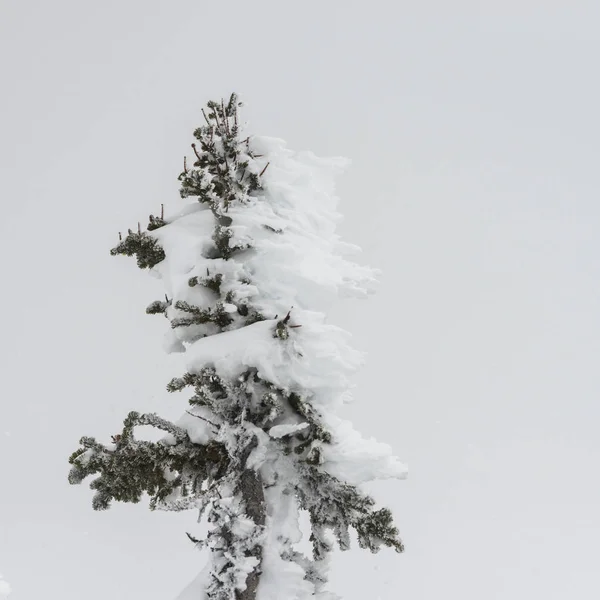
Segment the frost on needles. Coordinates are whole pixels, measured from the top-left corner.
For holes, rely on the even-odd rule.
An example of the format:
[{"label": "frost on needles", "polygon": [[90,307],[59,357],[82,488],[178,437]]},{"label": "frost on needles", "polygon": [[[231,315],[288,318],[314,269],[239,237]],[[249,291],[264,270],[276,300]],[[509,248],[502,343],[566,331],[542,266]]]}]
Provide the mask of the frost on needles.
[{"label": "frost on needles", "polygon": [[[338,597],[325,590],[328,557],[335,546],[348,550],[353,529],[360,547],[376,553],[382,545],[404,550],[390,513],[360,489],[367,480],[406,476],[406,470],[387,446],[363,437],[335,413],[350,398],[351,376],[362,362],[362,356],[348,344],[348,333],[326,322],[323,311],[337,294],[364,297],[375,284],[373,271],[346,258],[358,249],[341,241],[334,231],[339,216],[332,178],[347,164],[343,159],[321,159],[308,152],[292,153],[281,140],[243,135],[238,120],[239,102],[234,94],[228,102],[209,102],[203,113],[205,124],[194,132],[194,161],[179,176],[184,205],[168,216],[150,216],[147,230],[130,231],[110,253],[134,256],[140,269],[153,269],[164,282],[166,295],[147,306],[148,314],[163,314],[170,324],[165,341],[166,351],[184,353],[182,372],[167,384],[168,392],[188,397],[189,407],[176,423],[152,414],[129,412],[121,432],[108,445],[86,436],[71,457],[70,483],[78,483],[92,475],[93,509],[106,510],[112,501],[137,502],[147,493],[152,509],[175,511],[194,508],[210,525],[205,540],[188,535],[197,548],[207,548],[210,560],[199,578],[181,597],[214,600],[332,600]],[[298,522],[302,510],[309,516],[312,557],[302,554],[296,547],[302,536]],[[150,425],[164,434],[158,443],[136,438],[136,427]]]}]

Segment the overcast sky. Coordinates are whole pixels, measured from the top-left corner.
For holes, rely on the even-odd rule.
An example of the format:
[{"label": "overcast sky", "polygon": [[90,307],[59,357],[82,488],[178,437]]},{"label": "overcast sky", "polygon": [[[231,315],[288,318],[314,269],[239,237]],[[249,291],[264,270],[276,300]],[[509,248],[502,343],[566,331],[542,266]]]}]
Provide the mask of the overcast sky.
[{"label": "overcast sky", "polygon": [[237,91],[244,98],[251,132],[285,138],[291,148],[351,157],[353,166],[339,182],[344,238],[364,247],[364,261],[384,270],[379,294],[366,302],[343,301],[329,319],[349,329],[370,360],[357,378],[356,403],[346,412],[363,432],[390,443],[411,469],[409,480],[372,486],[373,494],[395,512],[407,549],[402,557],[385,550],[375,557],[357,549],[335,559],[331,587],[347,600],[552,600],[600,598],[597,540],[600,534],[599,435],[599,231],[598,172],[600,130],[598,73],[600,5],[596,2],[503,2],[281,1],[226,2],[135,0],[0,0],[0,238],[3,278],[0,347],[0,570],[14,590],[9,600],[172,600],[203,564],[184,534],[196,515],[150,513],[145,506],[119,505],[105,513],[93,513],[89,488],[67,486],[68,457],[83,434],[104,438],[117,431],[128,410],[156,411],[173,418],[181,413],[185,399],[167,396],[163,386],[177,373],[160,348],[165,319],[144,315],[144,306],[162,295],[159,283],[136,269],[133,261],[107,255],[118,234],[178,198],[178,177],[204,102]]}]

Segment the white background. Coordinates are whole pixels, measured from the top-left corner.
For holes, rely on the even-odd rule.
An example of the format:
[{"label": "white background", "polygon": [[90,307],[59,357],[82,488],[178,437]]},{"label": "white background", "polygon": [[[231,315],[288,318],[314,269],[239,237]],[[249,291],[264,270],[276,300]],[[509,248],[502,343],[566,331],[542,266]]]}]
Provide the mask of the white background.
[{"label": "white background", "polygon": [[14,590],[10,600],[172,600],[203,563],[183,533],[196,516],[150,513],[145,506],[119,505],[105,513],[92,513],[88,486],[67,486],[68,456],[84,433],[106,439],[133,408],[177,417],[186,401],[162,391],[175,372],[160,348],[165,319],[144,315],[145,305],[161,296],[161,285],[136,269],[134,261],[107,255],[118,234],[178,198],[178,177],[204,102],[238,91],[244,99],[251,132],[285,138],[292,148],[353,158],[353,166],[339,183],[344,238],[364,247],[364,261],[384,269],[380,294],[366,302],[342,301],[329,318],[352,331],[356,345],[370,355],[357,380],[356,402],[347,412],[363,432],[390,443],[411,469],[410,480],[372,486],[376,497],[393,509],[407,548],[404,556],[386,550],[374,557],[358,549],[335,558],[331,587],[350,600],[550,600],[599,598],[600,487],[598,481],[599,225],[598,182],[600,90],[598,76],[598,2],[473,2],[233,1],[0,0],[0,254],[2,261],[0,360],[0,569]]}]

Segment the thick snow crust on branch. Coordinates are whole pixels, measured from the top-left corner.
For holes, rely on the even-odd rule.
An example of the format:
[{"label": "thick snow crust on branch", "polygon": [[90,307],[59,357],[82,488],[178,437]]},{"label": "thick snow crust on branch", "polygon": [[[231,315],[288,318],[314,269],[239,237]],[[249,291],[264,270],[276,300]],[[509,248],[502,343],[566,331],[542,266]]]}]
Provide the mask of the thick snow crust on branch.
[{"label": "thick snow crust on branch", "polygon": [[[323,469],[347,483],[358,484],[377,479],[404,478],[408,470],[393,454],[389,445],[364,438],[355,430],[350,422],[336,417],[334,413],[349,396],[350,375],[360,366],[363,356],[348,345],[348,334],[339,328],[324,324],[322,315],[298,311],[301,315],[302,327],[295,330],[291,338],[282,343],[273,338],[273,321],[263,321],[237,330],[198,340],[189,347],[187,354],[187,367],[190,372],[209,366],[226,378],[234,379],[249,368],[256,368],[260,377],[286,390],[301,393],[305,390],[311,390],[310,403],[319,412],[322,423],[334,434],[331,443],[322,445]],[[192,439],[207,440],[214,436],[214,430],[208,422],[186,414],[177,424],[186,429]],[[299,431],[306,427],[306,423],[287,422],[271,427],[269,434],[274,440]],[[208,419],[207,413],[200,411],[199,414]]]},{"label": "thick snow crust on branch", "polygon": [[[209,367],[228,380],[234,380],[249,369],[255,369],[259,377],[284,390],[307,396],[323,427],[331,433],[331,443],[321,444],[321,470],[354,486],[374,479],[406,477],[407,470],[386,445],[363,437],[348,423],[334,414],[350,398],[351,376],[362,363],[363,356],[350,346],[349,333],[327,323],[323,311],[337,295],[364,297],[375,289],[376,273],[347,259],[359,249],[341,242],[335,231],[339,217],[333,179],[348,163],[343,159],[319,159],[309,152],[292,153],[280,139],[253,137],[252,146],[269,166],[263,181],[263,190],[244,205],[232,205],[227,214],[232,220],[233,244],[249,248],[216,265],[209,255],[213,221],[212,213],[201,205],[188,206],[172,222],[154,233],[168,257],[156,266],[174,306],[178,301],[205,307],[215,300],[207,287],[189,285],[190,279],[206,277],[215,269],[224,274],[220,291],[231,291],[235,300],[245,299],[268,320],[212,335],[212,324],[172,329],[168,334],[167,349],[186,352],[187,371],[193,373]],[[289,491],[298,475],[290,460],[282,456],[276,441],[302,431],[308,426],[294,414],[286,414],[266,433],[261,431],[249,461],[270,485],[266,494],[268,510],[258,600],[302,600],[316,597],[325,600],[337,597],[322,590],[315,596],[315,587],[306,577],[306,565],[282,558],[282,538],[291,549],[302,537],[298,524],[299,510],[297,499]],[[178,423],[195,440],[205,442],[219,436],[206,410],[200,407],[191,412],[204,417],[200,420],[187,413]],[[282,340],[273,337],[275,321],[291,311],[289,338]],[[167,309],[167,316],[176,318],[176,309]],[[204,590],[204,575],[195,586]],[[179,600],[193,597],[188,590]]]},{"label": "thick snow crust on branch", "polygon": [[[350,261],[347,257],[359,249],[341,241],[334,230],[340,216],[336,209],[338,200],[334,193],[334,176],[348,164],[344,158],[320,159],[308,152],[294,153],[286,149],[284,142],[279,139],[252,137],[252,146],[268,168],[264,175],[264,190],[240,204],[232,204],[226,214],[232,221],[230,228],[234,234],[229,245],[250,248],[228,259],[211,259],[214,218],[209,206],[197,203],[188,205],[165,226],[153,232],[166,256],[155,268],[164,281],[168,296],[173,299],[173,307],[178,301],[197,306],[207,305],[213,301],[211,290],[201,285],[189,286],[190,279],[196,277],[200,280],[217,272],[223,274],[222,291],[230,292],[239,300],[245,299],[267,318],[285,315],[293,306],[295,318],[301,309],[324,310],[337,294],[362,297],[373,291],[376,280],[373,270]],[[214,332],[214,323],[201,326],[174,329],[166,345],[172,350],[183,350],[181,343],[201,334]]]}]

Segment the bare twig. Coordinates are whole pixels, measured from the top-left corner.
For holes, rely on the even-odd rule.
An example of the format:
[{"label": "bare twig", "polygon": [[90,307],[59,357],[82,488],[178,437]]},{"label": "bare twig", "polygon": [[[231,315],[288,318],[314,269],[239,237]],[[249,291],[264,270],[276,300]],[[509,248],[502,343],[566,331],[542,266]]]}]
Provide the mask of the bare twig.
[{"label": "bare twig", "polygon": [[203,417],[199,415],[194,414],[191,412],[186,410],[185,412],[191,416],[202,420],[206,422],[210,425],[214,427],[218,430],[220,429],[220,426]]},{"label": "bare twig", "polygon": [[224,102],[223,97],[221,101],[223,116],[224,122],[224,126],[225,130],[228,135],[230,134],[228,117],[225,110]]},{"label": "bare twig", "polygon": [[259,175],[260,178],[265,172],[270,164],[270,162],[268,162],[262,170]]},{"label": "bare twig", "polygon": [[187,531],[186,534],[190,541],[191,541],[198,546],[203,546],[205,542],[202,540],[196,538],[189,533]]},{"label": "bare twig", "polygon": [[191,146],[193,149],[195,154],[199,161],[201,158],[201,157],[197,151],[195,143],[192,143]]},{"label": "bare twig", "polygon": [[218,118],[217,110],[214,107],[213,109],[213,116],[214,114],[216,124],[218,129],[222,126],[221,125]]}]

